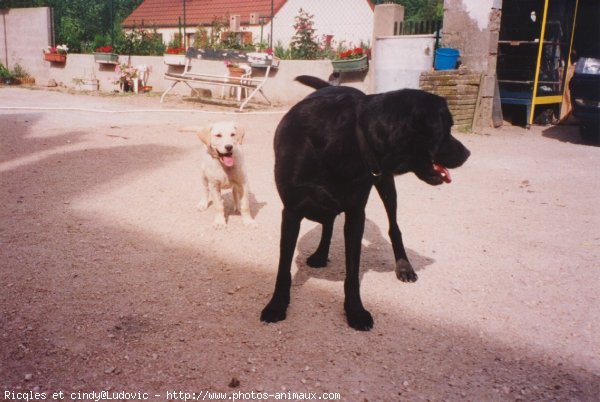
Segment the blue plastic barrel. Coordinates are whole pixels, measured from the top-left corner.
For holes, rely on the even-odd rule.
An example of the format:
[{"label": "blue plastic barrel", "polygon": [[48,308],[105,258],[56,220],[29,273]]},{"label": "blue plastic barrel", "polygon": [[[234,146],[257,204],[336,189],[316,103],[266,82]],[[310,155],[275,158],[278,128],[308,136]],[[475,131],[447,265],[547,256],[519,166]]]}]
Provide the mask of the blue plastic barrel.
[{"label": "blue plastic barrel", "polygon": [[459,55],[459,51],[455,49],[451,48],[439,48],[435,50],[435,55],[434,70],[451,70],[456,68],[457,63]]}]

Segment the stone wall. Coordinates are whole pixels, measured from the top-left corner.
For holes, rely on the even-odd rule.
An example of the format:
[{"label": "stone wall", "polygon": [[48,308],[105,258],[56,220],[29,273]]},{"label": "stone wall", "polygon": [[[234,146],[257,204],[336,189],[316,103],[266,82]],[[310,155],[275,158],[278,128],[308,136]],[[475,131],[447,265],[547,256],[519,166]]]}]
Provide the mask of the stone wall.
[{"label": "stone wall", "polygon": [[442,46],[455,48],[460,51],[460,60],[463,66],[475,72],[483,73],[482,87],[473,126],[475,128],[483,128],[492,126],[492,115],[496,74],[496,64],[500,22],[501,14],[502,0],[444,0],[444,16],[442,42]]},{"label": "stone wall", "polygon": [[473,120],[476,112],[482,74],[465,68],[460,68],[456,70],[450,70],[432,71],[421,73],[420,82],[421,89],[441,96],[446,98],[450,110],[453,116],[455,129],[462,131],[471,131],[473,126]]}]

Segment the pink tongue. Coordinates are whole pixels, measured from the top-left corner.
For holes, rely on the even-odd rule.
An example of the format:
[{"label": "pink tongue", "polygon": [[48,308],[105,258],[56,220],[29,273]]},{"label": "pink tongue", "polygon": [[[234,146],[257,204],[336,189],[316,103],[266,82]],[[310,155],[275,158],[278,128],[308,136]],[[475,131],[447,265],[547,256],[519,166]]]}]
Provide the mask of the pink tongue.
[{"label": "pink tongue", "polygon": [[234,164],[234,158],[231,156],[223,156],[222,159],[223,164],[227,167],[232,167]]},{"label": "pink tongue", "polygon": [[451,183],[452,180],[449,172],[448,169],[441,165],[434,163],[433,166],[434,170],[439,173],[442,177],[443,181],[446,183]]}]

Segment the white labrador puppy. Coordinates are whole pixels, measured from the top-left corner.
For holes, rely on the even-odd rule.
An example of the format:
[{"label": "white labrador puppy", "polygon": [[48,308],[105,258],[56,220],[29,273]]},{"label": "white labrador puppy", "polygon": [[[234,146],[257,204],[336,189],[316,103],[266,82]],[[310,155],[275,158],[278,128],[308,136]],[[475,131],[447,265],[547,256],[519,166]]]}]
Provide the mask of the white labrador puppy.
[{"label": "white labrador puppy", "polygon": [[245,132],[244,128],[235,123],[227,121],[228,122],[219,122],[201,129],[198,136],[205,146],[202,152],[201,170],[202,174],[201,188],[201,198],[197,208],[206,211],[211,201],[216,209],[213,227],[218,228],[226,227],[226,220],[223,201],[221,194],[222,189],[232,189],[234,212],[240,212],[245,226],[253,226],[257,225],[250,214],[249,187],[244,165],[244,157],[242,149],[242,145]]}]

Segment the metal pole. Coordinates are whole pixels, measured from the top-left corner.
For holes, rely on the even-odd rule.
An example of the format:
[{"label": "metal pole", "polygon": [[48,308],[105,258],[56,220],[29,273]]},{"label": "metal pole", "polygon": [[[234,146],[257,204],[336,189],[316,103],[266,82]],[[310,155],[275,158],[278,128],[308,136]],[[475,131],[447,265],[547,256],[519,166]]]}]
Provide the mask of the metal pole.
[{"label": "metal pole", "polygon": [[274,0],[271,0],[271,24],[270,22],[271,28],[269,44],[269,46],[272,50],[273,48],[273,27],[274,9]]},{"label": "metal pole", "polygon": [[182,43],[184,48],[187,49],[187,43],[186,24],[187,26],[186,17],[186,0],[183,0],[183,34]]},{"label": "metal pole", "polygon": [[111,0],[110,7],[110,14],[111,34],[111,46],[114,46],[114,35],[115,37],[114,28],[114,0]]}]

